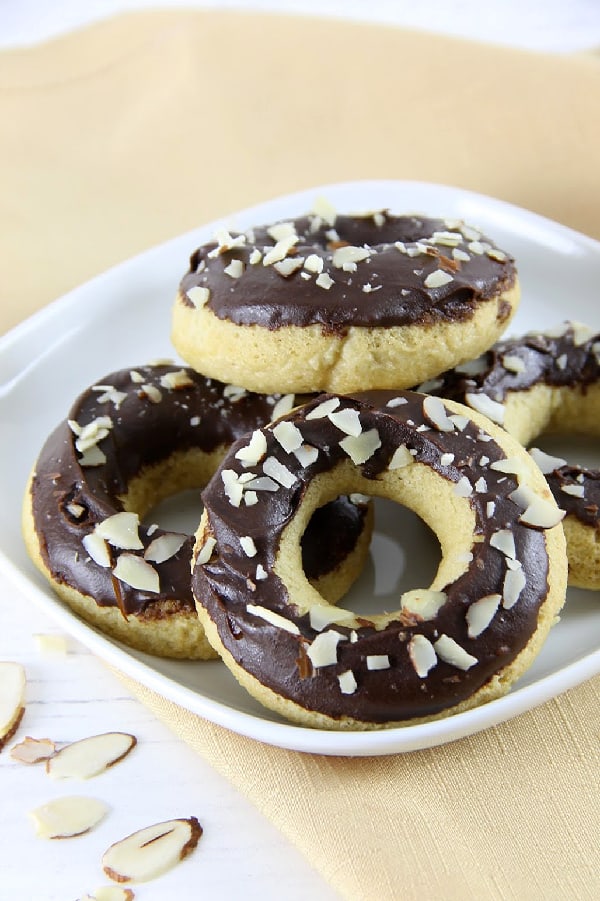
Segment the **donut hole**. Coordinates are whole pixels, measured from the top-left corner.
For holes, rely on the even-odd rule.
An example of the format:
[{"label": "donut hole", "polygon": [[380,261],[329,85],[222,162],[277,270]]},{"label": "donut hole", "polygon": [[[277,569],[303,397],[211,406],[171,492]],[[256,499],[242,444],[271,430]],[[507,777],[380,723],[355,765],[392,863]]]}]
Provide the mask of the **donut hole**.
[{"label": "donut hole", "polygon": [[[380,524],[386,524],[372,545],[372,564],[350,596],[344,597],[342,613],[349,611],[362,618],[366,617],[379,629],[399,615],[402,594],[409,589],[440,591],[467,570],[474,541],[475,517],[468,501],[454,493],[454,483],[439,476],[427,465],[416,462],[399,471],[387,472],[377,479],[368,479],[350,463],[338,465],[334,470],[316,477],[310,484],[295,517],[283,532],[274,569],[287,587],[291,601],[299,610],[308,612],[312,606],[329,603],[308,581],[302,567],[301,538],[315,508],[341,494],[360,493],[378,499]],[[392,560],[391,573],[395,569],[397,575],[383,574],[380,560],[395,556],[399,559]],[[412,540],[402,559],[403,530]],[[421,539],[425,540],[428,549],[426,555],[421,553]],[[404,564],[410,559],[410,566]]]},{"label": "donut hole", "polygon": [[367,563],[360,577],[343,599],[344,607],[353,611],[358,615],[370,617],[397,607],[399,597],[406,591],[429,585],[433,582],[441,560],[440,544],[433,530],[413,511],[389,499],[379,497],[374,499],[374,524]]},{"label": "donut hole", "polygon": [[200,485],[198,488],[179,491],[163,499],[149,509],[142,519],[143,524],[148,527],[155,524],[164,531],[179,532],[192,535],[197,528],[203,508],[200,496]]}]

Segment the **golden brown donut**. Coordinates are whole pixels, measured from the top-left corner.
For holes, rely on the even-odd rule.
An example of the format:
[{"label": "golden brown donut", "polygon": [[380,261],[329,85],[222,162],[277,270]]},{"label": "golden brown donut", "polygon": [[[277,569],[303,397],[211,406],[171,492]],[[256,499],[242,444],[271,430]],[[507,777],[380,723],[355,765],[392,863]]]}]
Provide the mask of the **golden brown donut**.
[{"label": "golden brown donut", "polygon": [[[445,373],[422,388],[440,396],[451,397],[489,416],[528,447],[542,434],[585,435],[595,437],[600,436],[600,335],[581,323],[566,322],[553,329],[501,341],[478,359]],[[583,588],[600,590],[600,470],[569,464],[564,460],[544,453],[533,446],[530,452],[544,473],[558,505],[567,514],[563,522],[566,537],[569,562],[569,584]]]},{"label": "golden brown donut", "polygon": [[[410,392],[367,392],[349,396],[323,395],[259,431],[251,446],[236,442],[203,493],[205,509],[196,540],[192,584],[198,610],[208,638],[242,686],[266,706],[301,724],[333,729],[373,729],[426,721],[458,712],[501,696],[532,662],[565,600],[566,560],[562,516],[538,467],[518,442],[486,418],[455,402]],[[439,537],[443,557],[432,585],[403,593],[397,610],[368,617],[328,604],[303,573],[300,540],[315,507],[345,491],[393,499],[417,512]],[[249,490],[259,497],[250,507],[242,500]]]},{"label": "golden brown donut", "polygon": [[384,211],[361,216],[337,215],[328,208],[318,213],[234,234],[220,230],[215,241],[199,247],[191,257],[189,270],[182,280],[173,311],[172,341],[181,356],[199,372],[258,391],[311,392],[325,390],[345,393],[363,389],[409,387],[483,351],[502,334],[517,307],[520,290],[513,258],[477,230],[459,221],[394,215]]},{"label": "golden brown donut", "polygon": [[[293,396],[255,394],[202,377],[192,370],[174,365],[152,365],[117,371],[85,391],[75,402],[68,417],[47,440],[39,456],[25,496],[23,515],[24,536],[30,556],[59,596],[85,620],[132,647],[161,656],[202,659],[216,657],[197,618],[189,580],[193,537],[144,523],[142,518],[161,500],[186,488],[203,488],[233,441],[293,406]],[[358,574],[369,546],[371,518],[364,503],[341,497],[317,512],[304,540],[304,557],[311,576],[331,600],[338,600]],[[198,492],[198,521],[202,509]]]}]

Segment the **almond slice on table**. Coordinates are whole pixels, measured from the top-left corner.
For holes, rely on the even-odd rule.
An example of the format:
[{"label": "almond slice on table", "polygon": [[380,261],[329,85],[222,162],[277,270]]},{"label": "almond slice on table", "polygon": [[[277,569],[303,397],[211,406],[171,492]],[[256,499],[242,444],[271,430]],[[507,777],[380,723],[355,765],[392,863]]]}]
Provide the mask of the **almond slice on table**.
[{"label": "almond slice on table", "polygon": [[102,857],[102,863],[105,874],[111,879],[118,883],[148,881],[162,874],[189,855],[195,848],[202,834],[202,828],[195,816],[188,819],[175,819],[162,822],[140,830],[111,845]]},{"label": "almond slice on table", "polygon": [[21,664],[13,662],[0,662],[0,750],[16,731],[24,713],[24,704],[26,680],[25,671]]},{"label": "almond slice on table", "polygon": [[105,771],[123,759],[135,747],[137,740],[133,735],[117,732],[111,732],[85,738],[67,745],[50,758],[46,764],[46,771],[52,777],[58,779],[72,778],[79,779],[88,779]]},{"label": "almond slice on table", "polygon": [[54,839],[75,837],[87,833],[105,817],[109,809],[105,803],[94,798],[81,796],[65,796],[51,801],[29,812],[33,821],[38,835],[43,838]]},{"label": "almond slice on table", "polygon": [[10,755],[13,759],[26,764],[35,764],[47,760],[56,752],[55,744],[50,738],[38,739],[26,736],[24,740],[11,748]]},{"label": "almond slice on table", "polygon": [[134,893],[131,889],[113,885],[102,886],[96,889],[93,894],[87,894],[81,897],[80,901],[132,901],[135,897]]}]

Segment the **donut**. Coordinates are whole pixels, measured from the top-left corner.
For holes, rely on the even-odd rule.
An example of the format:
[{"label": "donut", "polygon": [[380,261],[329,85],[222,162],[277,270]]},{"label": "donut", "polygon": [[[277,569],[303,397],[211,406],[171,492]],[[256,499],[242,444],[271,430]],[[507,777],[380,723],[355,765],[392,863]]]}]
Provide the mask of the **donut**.
[{"label": "donut", "polygon": [[366,215],[337,215],[328,207],[320,212],[240,233],[218,232],[215,240],[198,248],[191,256],[189,269],[180,283],[172,314],[172,342],[182,358],[198,372],[260,392],[349,392],[366,389],[405,388],[479,354],[501,336],[518,305],[519,285],[513,258],[477,230],[458,221],[377,212]]},{"label": "donut", "polygon": [[[543,433],[600,436],[600,335],[582,323],[566,322],[549,331],[528,333],[524,336],[501,341],[477,359],[445,373],[422,388],[440,396],[453,398],[486,414],[528,447]],[[567,513],[563,522],[567,543],[570,586],[600,590],[600,471],[574,465],[532,447],[530,452],[544,473],[559,507]]]},{"label": "donut", "polygon": [[[207,640],[196,614],[190,583],[192,536],[166,530],[139,521],[163,499],[185,489],[204,487],[232,441],[291,408],[293,396],[252,394],[234,386],[221,384],[175,365],[157,364],[114,372],[83,392],[42,448],[26,492],[23,509],[23,531],[29,555],[57,593],[80,616],[104,632],[130,646],[159,656],[204,659],[217,657]],[[307,570],[331,600],[338,600],[360,571],[370,542],[370,515],[361,499],[340,498],[318,511],[306,535],[303,550]]]},{"label": "donut", "polygon": [[[424,722],[458,712],[502,695],[533,660],[565,600],[566,558],[560,512],[539,469],[521,445],[505,431],[463,405],[414,392],[371,391],[345,396],[325,394],[263,429],[241,466],[235,444],[203,492],[204,511],[195,542],[192,585],[198,611],[208,638],[243,687],[266,706],[297,723],[329,729],[372,729]],[[314,508],[342,491],[389,498],[415,511],[438,536],[443,556],[432,585],[402,593],[397,610],[370,616],[330,605],[308,581],[302,570],[300,540]],[[259,491],[259,502],[248,508],[238,496],[266,478],[277,483],[277,491]],[[300,460],[293,448],[305,447]]]}]

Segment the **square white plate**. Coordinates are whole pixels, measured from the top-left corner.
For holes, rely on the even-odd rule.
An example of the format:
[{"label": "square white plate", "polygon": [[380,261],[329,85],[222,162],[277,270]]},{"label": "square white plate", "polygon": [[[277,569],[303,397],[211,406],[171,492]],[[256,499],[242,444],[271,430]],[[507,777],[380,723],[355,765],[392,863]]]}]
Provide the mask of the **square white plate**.
[{"label": "square white plate", "polygon": [[[600,243],[532,213],[488,197],[445,186],[399,181],[373,181],[323,186],[275,200],[212,223],[137,256],[76,289],[0,339],[0,497],[0,568],[16,582],[22,591],[101,658],[142,683],[202,717],[260,741],[295,750],[336,755],[380,755],[430,747],[468,735],[527,710],[600,672],[600,606],[598,593],[570,590],[563,615],[533,666],[507,696],[476,709],[430,723],[373,732],[342,732],[314,730],[286,723],[248,697],[220,662],[197,663],[162,660],[129,650],[82,623],[58,600],[28,560],[20,534],[20,512],[27,476],[48,433],[64,417],[77,394],[112,371],[174,355],[169,339],[171,308],[176,289],[194,247],[212,238],[218,225],[244,228],[307,212],[317,196],[325,196],[341,211],[363,211],[386,207],[397,213],[417,211],[434,216],[457,217],[479,226],[517,259],[522,286],[522,305],[510,330],[513,334],[554,325],[568,318],[581,320],[599,330]],[[422,523],[408,517],[402,530],[392,524],[385,504],[378,511],[371,565],[351,594],[355,604],[371,593],[371,605],[383,609],[386,598],[425,582],[438,553]],[[407,533],[412,547],[398,546],[396,534]]]}]

